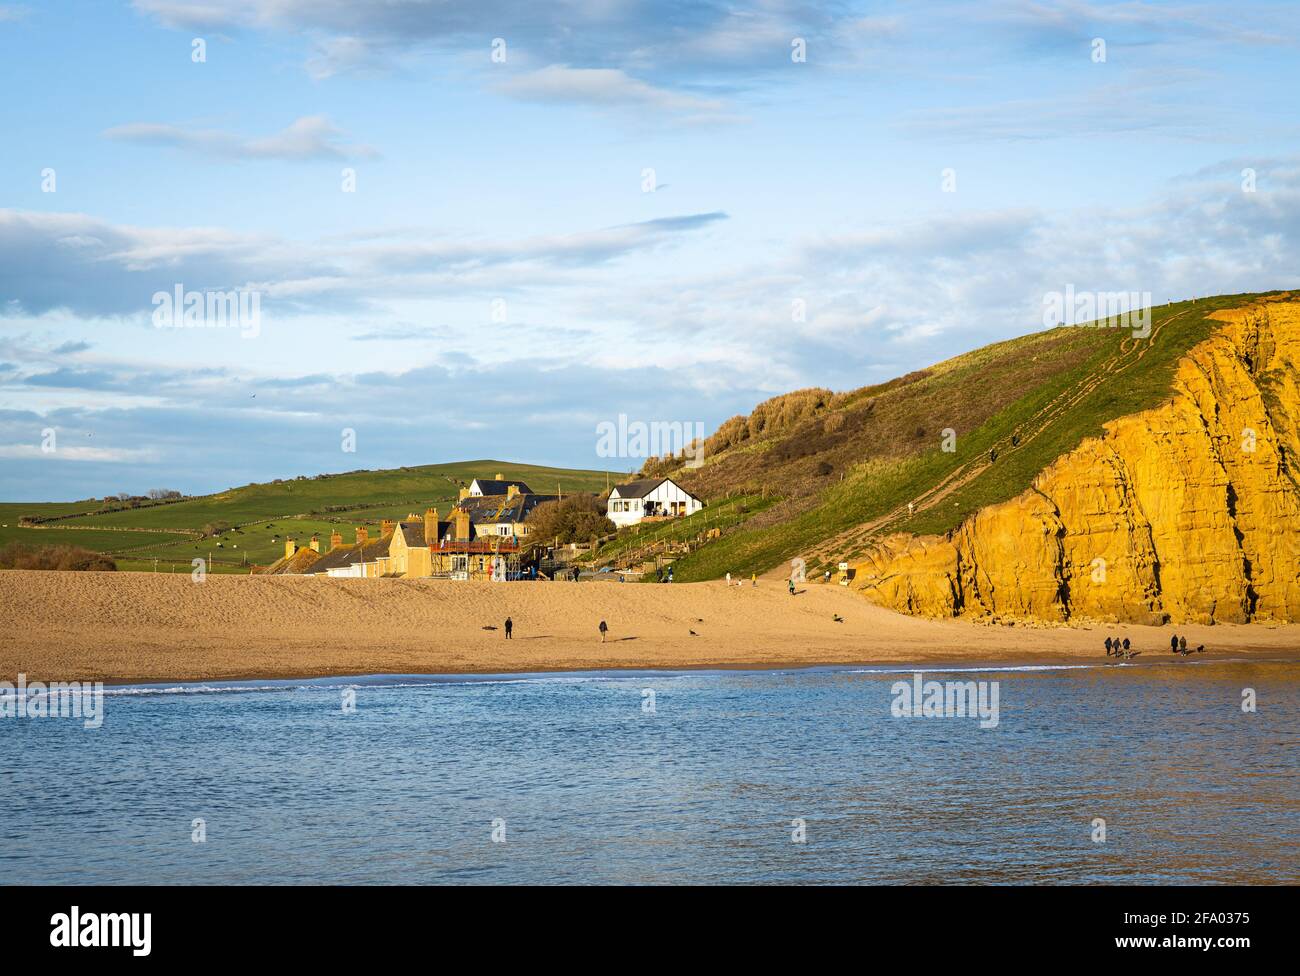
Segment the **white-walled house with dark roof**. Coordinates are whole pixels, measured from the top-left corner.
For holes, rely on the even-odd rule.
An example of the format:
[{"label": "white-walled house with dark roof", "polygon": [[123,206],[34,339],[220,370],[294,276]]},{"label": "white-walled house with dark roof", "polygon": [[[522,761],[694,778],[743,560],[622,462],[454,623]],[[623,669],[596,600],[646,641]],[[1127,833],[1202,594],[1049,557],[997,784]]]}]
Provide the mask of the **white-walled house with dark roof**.
[{"label": "white-walled house with dark roof", "polygon": [[639,480],[616,486],[611,491],[607,505],[607,517],[619,527],[637,524],[646,518],[660,518],[686,516],[701,510],[704,502],[669,478]]}]

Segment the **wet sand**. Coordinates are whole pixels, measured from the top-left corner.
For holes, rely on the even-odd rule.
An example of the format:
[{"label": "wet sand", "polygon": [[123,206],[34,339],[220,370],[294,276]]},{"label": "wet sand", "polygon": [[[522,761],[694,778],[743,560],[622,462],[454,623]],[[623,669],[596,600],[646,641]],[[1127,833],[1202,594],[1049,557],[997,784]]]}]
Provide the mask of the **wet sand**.
[{"label": "wet sand", "polygon": [[[758,587],[717,582],[688,584],[546,583],[487,584],[429,580],[353,580],[292,577],[210,576],[200,584],[181,574],[2,571],[0,580],[0,678],[129,682],[308,677],[370,674],[496,673],[610,669],[756,668],[879,663],[1056,663],[1106,659],[1102,644],[1107,635],[1127,636],[1141,653],[1136,661],[1173,660],[1168,641],[1174,631],[1208,650],[1187,660],[1221,657],[1300,658],[1300,625],[1194,625],[1158,628],[1112,624],[1056,626],[991,626],[972,622],[919,620],[874,606],[839,586],[810,582],[792,598],[781,583],[760,578]],[[502,625],[508,614],[515,621],[514,639],[506,641]],[[603,618],[611,630],[602,645],[597,626]]]}]

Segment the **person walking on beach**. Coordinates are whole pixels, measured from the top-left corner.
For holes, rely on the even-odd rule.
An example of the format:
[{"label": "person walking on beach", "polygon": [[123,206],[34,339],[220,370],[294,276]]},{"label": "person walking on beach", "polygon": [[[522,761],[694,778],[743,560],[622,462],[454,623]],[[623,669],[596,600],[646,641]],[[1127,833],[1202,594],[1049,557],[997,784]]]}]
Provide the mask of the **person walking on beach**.
[{"label": "person walking on beach", "polygon": [[1179,638],[1179,653],[1186,656],[1187,650],[1187,643],[1185,635]]},{"label": "person walking on beach", "polygon": [[1177,653],[1178,649],[1178,638],[1176,634],[1171,637],[1171,653]]},{"label": "person walking on beach", "polygon": [[756,587],[756,573],[751,573],[751,585]]},{"label": "person walking on beach", "polygon": [[1129,638],[1125,637],[1122,642],[1123,649],[1126,655],[1127,655],[1130,650],[1130,643]]},{"label": "person walking on beach", "polygon": [[512,639],[513,622],[511,618],[507,617],[504,624],[505,636],[506,640]]},{"label": "person walking on beach", "polygon": [[606,637],[608,629],[607,623],[603,620],[599,623],[599,629],[602,643],[606,642]]},{"label": "person walking on beach", "polygon": [[795,581],[791,578],[788,582],[788,586],[790,595],[795,595]]},{"label": "person walking on beach", "polygon": [[1110,637],[1107,637],[1104,643],[1107,656],[1112,656],[1112,641]]}]

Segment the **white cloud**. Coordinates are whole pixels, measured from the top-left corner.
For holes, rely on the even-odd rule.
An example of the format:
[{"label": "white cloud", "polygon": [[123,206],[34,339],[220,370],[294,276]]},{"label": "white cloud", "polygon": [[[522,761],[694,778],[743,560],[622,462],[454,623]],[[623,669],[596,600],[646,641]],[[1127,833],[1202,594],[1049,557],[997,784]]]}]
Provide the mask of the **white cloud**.
[{"label": "white cloud", "polygon": [[205,154],[248,159],[310,160],[368,158],[378,156],[377,152],[369,146],[350,144],[343,141],[344,134],[330,123],[326,117],[318,115],[301,117],[279,132],[265,137],[245,137],[217,130],[195,129],[160,123],[132,123],[113,127],[104,131],[103,136],[113,140],[172,147]]},{"label": "white cloud", "polygon": [[57,446],[56,450],[44,452],[39,444],[20,444],[0,444],[0,458],[12,460],[41,460],[71,462],[139,463],[157,461],[157,453],[149,449],[111,448],[79,446]]},{"label": "white cloud", "polygon": [[659,88],[629,76],[623,70],[607,68],[574,68],[567,65],[557,64],[511,78],[497,86],[497,90],[506,95],[523,100],[547,103],[566,103],[602,107],[636,107],[660,111],[700,115],[721,113],[725,107],[723,102]]}]

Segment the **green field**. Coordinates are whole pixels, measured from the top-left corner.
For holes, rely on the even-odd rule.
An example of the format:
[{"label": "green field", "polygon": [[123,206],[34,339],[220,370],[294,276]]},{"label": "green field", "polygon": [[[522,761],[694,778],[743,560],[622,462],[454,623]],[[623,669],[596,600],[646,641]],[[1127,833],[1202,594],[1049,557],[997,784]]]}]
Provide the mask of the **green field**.
[{"label": "green field", "polygon": [[[157,558],[160,571],[188,571],[193,557],[212,558],[212,571],[244,571],[247,564],[267,565],[283,555],[286,536],[304,544],[315,532],[327,549],[330,533],[338,530],[349,544],[358,525],[367,525],[373,537],[381,519],[398,518],[436,506],[444,517],[457,497],[460,483],[501,474],[524,481],[537,493],[601,492],[622,475],[597,471],[554,468],[484,460],[375,471],[367,471],[257,484],[171,503],[105,513],[81,515],[97,503],[2,503],[0,511],[0,546],[16,541],[30,546],[75,545],[113,556],[123,570],[152,570]],[[47,516],[72,515],[33,529],[17,526],[20,516]],[[212,538],[199,536],[205,526],[228,526]]]}]

